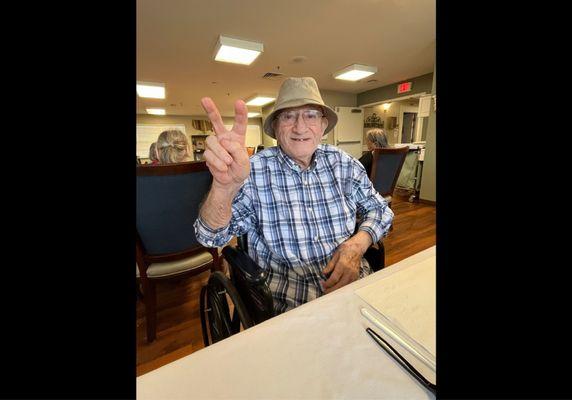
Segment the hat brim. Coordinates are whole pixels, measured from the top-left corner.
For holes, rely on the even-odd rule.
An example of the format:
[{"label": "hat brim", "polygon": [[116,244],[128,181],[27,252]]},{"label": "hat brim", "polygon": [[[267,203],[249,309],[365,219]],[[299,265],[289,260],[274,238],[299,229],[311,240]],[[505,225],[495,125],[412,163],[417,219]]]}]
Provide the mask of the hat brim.
[{"label": "hat brim", "polygon": [[289,102],[282,103],[279,108],[274,109],[270,115],[266,119],[263,127],[266,134],[275,139],[276,139],[273,122],[278,112],[285,109],[290,108],[298,107],[306,105],[316,105],[321,107],[324,110],[326,119],[328,120],[328,125],[323,133],[326,134],[334,128],[338,121],[338,117],[335,111],[327,105],[323,104],[311,99],[297,99]]}]

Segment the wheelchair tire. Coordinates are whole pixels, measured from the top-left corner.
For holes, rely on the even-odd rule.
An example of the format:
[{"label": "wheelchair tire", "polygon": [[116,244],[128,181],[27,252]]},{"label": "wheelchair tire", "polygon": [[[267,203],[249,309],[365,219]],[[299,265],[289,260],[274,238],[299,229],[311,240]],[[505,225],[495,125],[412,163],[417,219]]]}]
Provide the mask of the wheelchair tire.
[{"label": "wheelchair tire", "polygon": [[[229,279],[221,271],[215,271],[209,278],[207,285],[201,289],[200,307],[201,311],[201,323],[204,343],[205,347],[211,344],[231,336],[240,331],[240,324],[245,329],[251,328],[254,324],[246,309],[246,308],[236,289]],[[234,323],[230,313],[230,309],[226,295],[227,293],[234,306]]]}]

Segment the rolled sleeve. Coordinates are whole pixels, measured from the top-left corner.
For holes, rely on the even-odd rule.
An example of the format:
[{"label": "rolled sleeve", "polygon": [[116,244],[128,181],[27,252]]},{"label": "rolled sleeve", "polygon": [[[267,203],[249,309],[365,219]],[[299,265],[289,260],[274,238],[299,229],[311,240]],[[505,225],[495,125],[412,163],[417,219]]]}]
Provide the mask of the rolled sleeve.
[{"label": "rolled sleeve", "polygon": [[232,234],[229,233],[230,224],[224,227],[213,229],[206,224],[199,214],[199,216],[194,224],[195,232],[196,237],[198,242],[207,247],[219,247],[224,245],[229,242],[232,238]]},{"label": "rolled sleeve", "polygon": [[383,237],[387,236],[390,227],[394,217],[394,213],[389,207],[384,199],[381,197],[381,201],[385,204],[381,207],[377,207],[371,210],[365,215],[362,223],[360,224],[359,229],[367,232],[371,237],[373,243],[377,243]]},{"label": "rolled sleeve", "polygon": [[226,226],[215,229],[209,227],[201,217],[200,214],[194,224],[196,238],[203,246],[210,247],[220,247],[226,244],[235,236],[240,236],[248,232],[256,222],[255,214],[252,205],[252,201],[250,197],[247,193],[249,189],[250,185],[244,184],[234,199],[232,205],[232,215],[230,221]]}]

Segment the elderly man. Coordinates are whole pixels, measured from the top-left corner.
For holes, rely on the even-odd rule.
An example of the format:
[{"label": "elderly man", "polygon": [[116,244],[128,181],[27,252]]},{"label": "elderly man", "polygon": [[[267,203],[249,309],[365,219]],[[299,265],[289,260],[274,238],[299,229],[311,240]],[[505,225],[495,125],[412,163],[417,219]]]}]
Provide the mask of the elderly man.
[{"label": "elderly man", "polygon": [[[245,146],[245,134],[247,123],[247,108],[241,100],[235,102],[235,123],[231,130],[225,129],[218,110],[210,98],[202,98],[202,104],[214,127],[216,134],[207,138],[204,157],[213,176],[213,183],[195,224],[197,239],[204,245],[210,247],[224,246],[233,236],[248,235],[249,255],[263,268],[268,270],[268,284],[273,295],[275,312],[281,313],[337,289],[370,273],[371,269],[363,256],[370,245],[386,235],[393,218],[393,212],[389,209],[385,200],[375,191],[362,166],[356,159],[334,146],[320,144],[323,134],[332,130],[337,122],[337,114],[324,103],[314,78],[287,78],[281,87],[273,111],[264,122],[264,131],[277,140],[279,146],[266,149],[249,158]],[[359,216],[360,223],[356,234],[356,221]]]}]

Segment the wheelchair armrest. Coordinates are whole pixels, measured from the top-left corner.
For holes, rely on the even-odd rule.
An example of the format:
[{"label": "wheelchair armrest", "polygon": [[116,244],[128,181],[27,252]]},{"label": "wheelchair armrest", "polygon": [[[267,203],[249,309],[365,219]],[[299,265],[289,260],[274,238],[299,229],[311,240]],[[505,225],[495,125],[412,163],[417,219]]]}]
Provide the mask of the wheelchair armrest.
[{"label": "wheelchair armrest", "polygon": [[264,269],[260,268],[244,250],[235,248],[231,246],[226,246],[222,251],[223,257],[228,261],[232,268],[237,268],[241,271],[248,282],[252,284],[259,284],[265,281],[267,277],[267,273]]},{"label": "wheelchair armrest", "polygon": [[272,294],[266,281],[268,275],[267,271],[259,267],[243,249],[227,246],[223,249],[222,254],[229,264],[230,275],[231,279],[242,299],[250,316],[256,324],[266,320],[274,315],[274,311]]},{"label": "wheelchair armrest", "polygon": [[385,248],[383,243],[380,239],[377,244],[377,248],[373,245],[369,247],[364,255],[370,266],[373,272],[376,272],[384,268],[385,268]]}]

